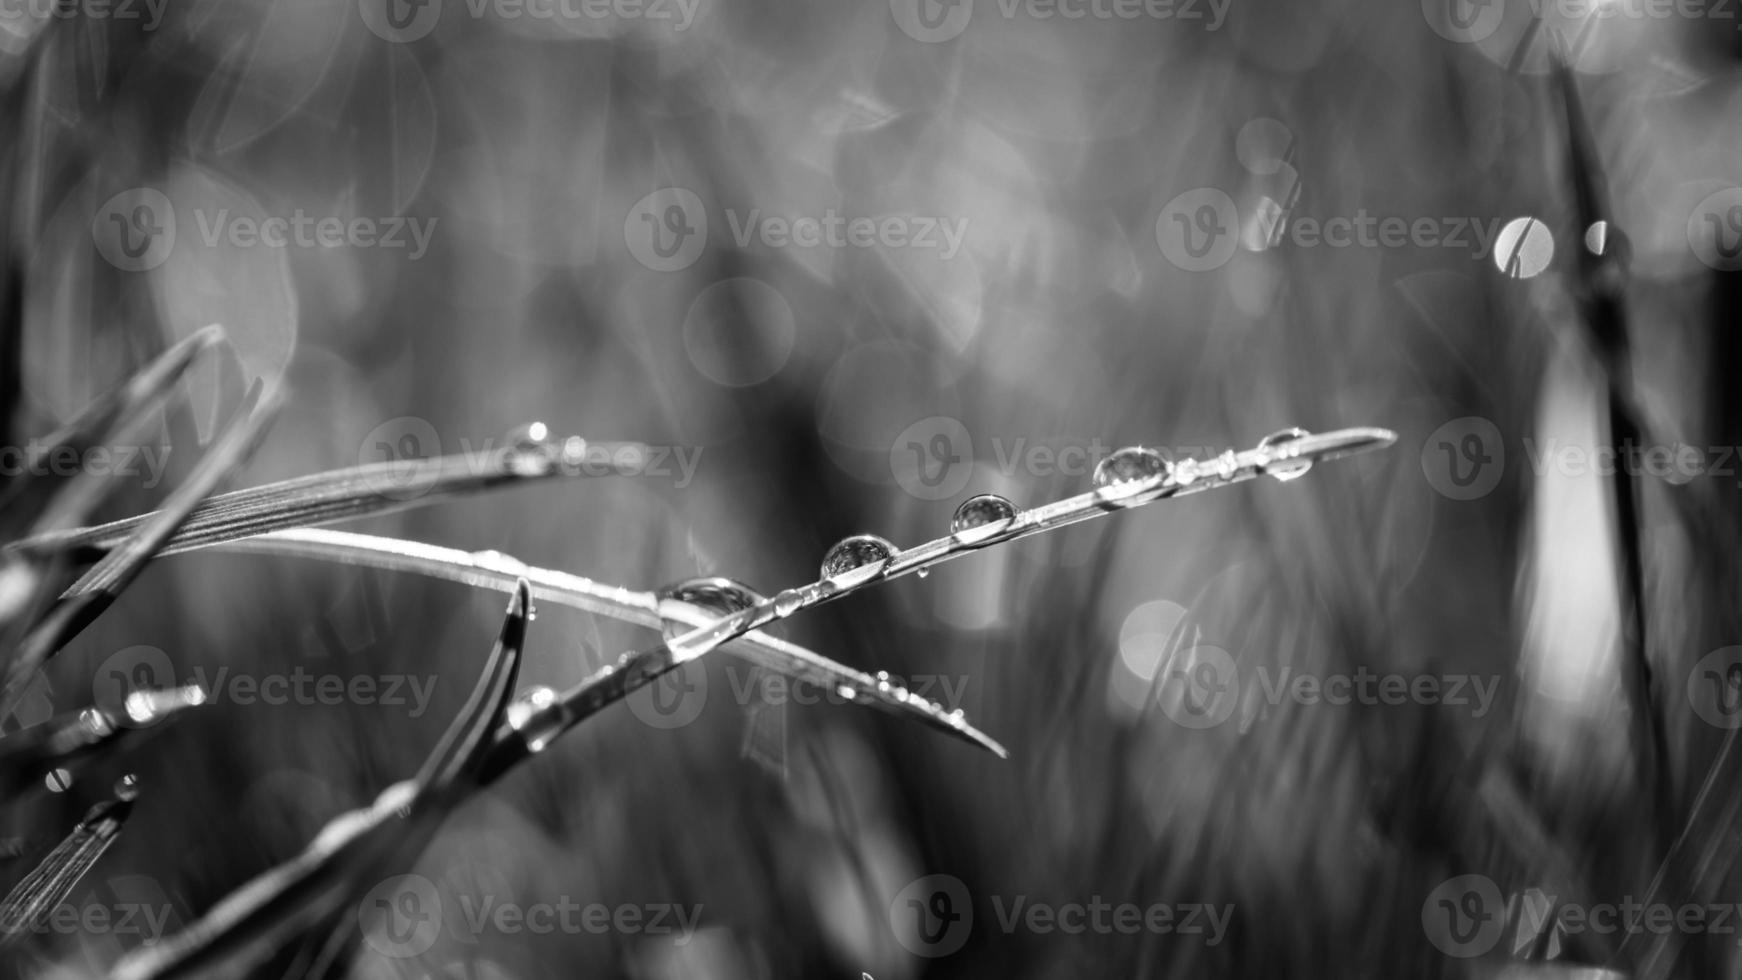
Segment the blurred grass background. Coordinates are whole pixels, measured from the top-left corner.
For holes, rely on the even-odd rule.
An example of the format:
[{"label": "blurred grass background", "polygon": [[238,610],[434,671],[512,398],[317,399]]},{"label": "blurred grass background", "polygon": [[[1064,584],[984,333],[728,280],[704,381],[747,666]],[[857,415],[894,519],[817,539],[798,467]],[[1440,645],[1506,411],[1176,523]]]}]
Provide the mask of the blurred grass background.
[{"label": "blurred grass background", "polygon": [[[1483,43],[1448,41],[1416,3],[1233,1],[1223,19],[1038,20],[980,0],[961,34],[933,44],[909,36],[903,2],[699,3],[686,30],[641,16],[513,17],[447,2],[429,34],[400,44],[373,32],[370,0],[185,0],[152,27],[119,17],[0,17],[11,319],[22,349],[16,442],[47,431],[176,337],[220,321],[237,352],[165,420],[171,479],[119,494],[113,517],[150,507],[187,467],[241,378],[284,377],[295,394],[241,484],[353,464],[416,418],[451,452],[538,418],[558,432],[702,449],[694,479],[561,482],[370,521],[364,529],[517,558],[636,588],[719,573],[767,591],[810,579],[831,541],[865,530],[908,544],[942,534],[959,499],[983,490],[1038,504],[1087,487],[1087,473],[1001,472],[992,445],[1245,447],[1277,428],[1383,424],[1402,434],[1392,451],[1111,519],[970,559],[797,619],[784,634],[859,668],[965,679],[961,708],[1013,751],[1006,764],[856,709],[789,708],[784,779],[740,753],[744,712],[715,695],[697,723],[667,732],[614,708],[464,813],[418,870],[446,888],[537,901],[702,903],[705,930],[686,946],[635,936],[448,936],[421,958],[361,962],[365,975],[717,977],[856,976],[1489,976],[1504,963],[1447,958],[1422,932],[1422,900],[1447,876],[1485,872],[1509,891],[1537,885],[1564,859],[1603,901],[1642,895],[1657,863],[1619,685],[1614,543],[1598,481],[1537,478],[1523,443],[1597,431],[1593,360],[1579,332],[1569,260],[1579,241],[1542,48],[1518,2]],[[190,671],[437,675],[431,710],[219,704],[155,739],[133,758],[146,796],[95,879],[158,889],[185,922],[256,871],[293,853],[330,817],[410,774],[461,701],[501,614],[499,595],[290,560],[192,554],[163,561],[52,667],[52,703],[75,709],[116,651],[145,644]],[[1661,432],[1696,446],[1736,446],[1742,411],[1727,383],[1736,282],[1696,261],[1686,234],[1697,201],[1742,177],[1734,23],[1712,18],[1610,19],[1592,29],[1575,61],[1632,259],[1637,386]],[[1735,479],[1711,477],[1645,492],[1646,638],[1673,747],[1671,812],[1684,812],[1724,734],[1695,719],[1682,692],[1690,665],[1735,639],[1733,536],[1689,519],[1670,494],[1734,514]],[[1250,216],[1266,199],[1302,215],[1542,221],[1554,257],[1523,279],[1465,248],[1248,246],[1211,272],[1178,269],[1157,245],[1157,218],[1178,194],[1220,187]],[[1451,707],[1240,706],[1235,721],[1204,732],[1180,728],[1148,696],[1180,622],[1248,669],[1498,675],[1500,705],[1481,719]],[[1218,946],[1187,936],[1002,935],[987,895],[1036,900],[1234,903],[1232,934]],[[434,221],[428,254],[380,248],[205,248],[192,209]],[[785,248],[735,242],[727,211],[785,216],[909,214],[967,223],[960,255],[903,247]],[[975,895],[975,932],[958,954],[928,962],[899,945],[887,906],[908,881],[953,874]],[[169,260],[144,273],[115,269],[92,244],[93,223],[116,194],[149,185],[176,204],[179,241]],[[548,607],[534,626],[525,682],[566,684],[649,637]],[[905,429],[937,415],[960,420],[975,446],[967,489],[940,501],[910,494],[889,463]],[[638,203],[668,186],[694,191],[710,219],[706,249],[686,269],[652,270],[631,249]],[[1435,492],[1433,433],[1471,415],[1495,424],[1507,456],[1495,490],[1471,501]],[[126,940],[53,936],[6,966],[15,975],[100,969]],[[98,779],[8,810],[8,836],[53,837],[104,791]],[[1476,789],[1494,769],[1516,782],[1550,848]],[[1241,140],[1281,132],[1280,166],[1256,173]],[[731,690],[724,660],[710,668],[710,691]]]}]

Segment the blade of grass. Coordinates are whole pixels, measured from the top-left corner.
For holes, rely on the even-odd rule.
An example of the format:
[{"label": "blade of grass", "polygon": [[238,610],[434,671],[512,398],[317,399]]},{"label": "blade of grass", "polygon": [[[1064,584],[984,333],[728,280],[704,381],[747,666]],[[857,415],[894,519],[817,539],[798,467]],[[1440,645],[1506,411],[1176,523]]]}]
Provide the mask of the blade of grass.
[{"label": "blade of grass", "polygon": [[[139,438],[156,420],[156,413],[201,354],[223,342],[224,330],[215,324],[198,331],[169,348],[125,382],[96,399],[63,429],[34,442],[23,467],[25,474],[0,500],[0,509],[36,512],[29,534],[36,535],[70,527],[82,521],[117,486],[113,479],[84,471],[64,481],[29,475],[41,471],[45,462],[55,454],[79,453],[99,444],[127,444]],[[31,497],[39,494],[46,497],[38,512]]]},{"label": "blade of grass", "polygon": [[747,632],[787,618],[803,610],[844,597],[877,583],[928,571],[931,567],[976,551],[1155,502],[1242,483],[1272,471],[1289,480],[1318,462],[1382,448],[1394,442],[1397,434],[1385,429],[1355,428],[1320,434],[1301,434],[1286,441],[1263,443],[1253,450],[1225,453],[1213,460],[1184,459],[1170,465],[1155,454],[1153,472],[1020,512],[1014,517],[946,535],[800,587],[784,590],[759,604],[667,641],[677,663],[681,664]]},{"label": "blade of grass", "polygon": [[48,918],[115,840],[130,813],[137,791],[129,778],[117,787],[114,799],[100,803],[93,807],[66,838],[0,902],[0,949],[17,945],[32,933],[44,929]]},{"label": "blade of grass", "polygon": [[33,785],[41,785],[44,777],[56,768],[67,767],[93,755],[130,746],[160,725],[205,702],[206,693],[195,684],[179,688],[133,692],[121,708],[89,707],[0,738],[0,799],[12,799]]},{"label": "blade of grass", "polygon": [[[639,443],[610,443],[570,448],[569,441],[561,444],[543,443],[533,447],[511,446],[493,450],[482,459],[472,453],[371,464],[314,474],[215,496],[201,504],[159,551],[164,556],[282,529],[308,527],[402,511],[500,487],[562,476],[600,476],[581,466],[589,453],[645,451]],[[88,559],[116,548],[154,514],[144,514],[93,527],[76,528],[33,536],[8,545],[6,549],[37,554],[69,551]]]},{"label": "blade of grass", "polygon": [[[688,603],[668,603],[663,614],[656,594],[606,585],[573,574],[530,566],[497,551],[472,553],[417,542],[325,529],[305,529],[274,532],[217,546],[221,551],[294,556],[417,574],[476,587],[509,590],[521,578],[531,583],[533,598],[661,631],[671,622],[694,629],[712,623],[718,615]],[[1004,756],[1003,746],[934,703],[801,646],[752,630],[725,651],[763,668],[826,690],[850,689],[864,694],[856,703],[923,724]]]},{"label": "blade of grass", "polygon": [[257,382],[233,419],[185,481],[170,496],[163,507],[126,540],[85,573],[72,587],[73,597],[63,600],[27,635],[6,669],[4,688],[0,692],[0,718],[11,712],[30,677],[71,639],[112,604],[187,517],[194,507],[251,452],[275,413],[281,398],[277,390],[263,397],[261,384]]},{"label": "blade of grass", "polygon": [[402,868],[416,859],[450,812],[468,796],[514,689],[531,610],[529,587],[517,587],[497,640],[469,699],[414,777],[386,788],[370,806],[344,813],[329,822],[298,856],[261,874],[233,892],[179,933],[126,954],[111,970],[110,980],[168,980],[222,968],[228,975],[243,974],[290,941],[355,905],[385,868]]}]

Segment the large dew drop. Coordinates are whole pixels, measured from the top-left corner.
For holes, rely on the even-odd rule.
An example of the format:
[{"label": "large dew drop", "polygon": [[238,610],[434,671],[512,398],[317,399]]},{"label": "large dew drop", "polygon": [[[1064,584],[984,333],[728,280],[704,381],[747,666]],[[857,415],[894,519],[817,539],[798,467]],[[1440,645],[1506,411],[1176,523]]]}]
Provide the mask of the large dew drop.
[{"label": "large dew drop", "polygon": [[672,615],[668,615],[664,607],[666,603],[673,602],[696,606],[724,616],[755,606],[764,600],[761,595],[740,582],[725,577],[698,577],[663,587],[657,593],[665,637],[669,640],[691,631],[694,627]]},{"label": "large dew drop", "polygon": [[821,568],[821,577],[827,579],[894,557],[897,551],[893,544],[880,536],[869,534],[860,534],[843,539],[830,548],[824,558]]},{"label": "large dew drop", "polygon": [[983,526],[1009,521],[1015,517],[1017,512],[1013,503],[999,494],[981,494],[964,501],[956,510],[951,521],[951,533],[958,534]]},{"label": "large dew drop", "polygon": [[1126,483],[1151,479],[1166,474],[1170,465],[1162,453],[1147,447],[1133,446],[1119,449],[1098,464],[1093,475],[1093,484],[1100,489]]},{"label": "large dew drop", "polygon": [[[1265,466],[1265,472],[1280,481],[1287,482],[1305,475],[1312,467],[1312,460],[1292,459]],[[1262,439],[1257,447],[1261,450],[1269,450],[1300,439],[1311,433],[1298,427],[1281,430]]]}]

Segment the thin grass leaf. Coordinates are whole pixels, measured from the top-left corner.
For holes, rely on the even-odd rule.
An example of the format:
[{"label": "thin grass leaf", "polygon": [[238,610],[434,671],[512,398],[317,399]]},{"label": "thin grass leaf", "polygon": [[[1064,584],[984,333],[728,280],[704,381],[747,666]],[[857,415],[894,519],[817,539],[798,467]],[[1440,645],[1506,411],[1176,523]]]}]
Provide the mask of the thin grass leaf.
[{"label": "thin grass leaf", "polygon": [[100,803],[93,807],[66,838],[0,902],[0,949],[11,947],[44,928],[49,917],[70,892],[113,843],[130,813],[137,790],[130,776],[117,786],[114,799]]},{"label": "thin grass leaf", "polygon": [[139,438],[157,419],[156,413],[201,354],[224,341],[223,328],[213,325],[199,330],[175,344],[127,380],[89,404],[70,424],[32,444],[36,451],[27,458],[24,468],[25,475],[0,496],[0,509],[33,513],[30,536],[65,529],[85,520],[117,484],[112,479],[85,471],[63,481],[33,475],[52,454],[72,451],[82,454],[91,447],[104,444],[127,444]]},{"label": "thin grass leaf", "polygon": [[[164,545],[159,554],[170,555],[282,529],[309,527],[403,511],[470,494],[556,477],[601,475],[590,468],[600,452],[615,460],[618,453],[646,452],[648,447],[638,443],[588,444],[573,437],[563,441],[548,440],[499,448],[482,455],[465,453],[429,458],[375,463],[310,475],[215,496],[202,504]],[[8,550],[42,553],[72,552],[87,561],[120,545],[135,529],[155,515],[144,514],[104,524],[37,535],[9,544]]]},{"label": "thin grass leaf", "polygon": [[0,739],[0,799],[11,799],[33,785],[39,785],[52,770],[69,767],[91,756],[129,747],[164,723],[206,702],[206,692],[195,684],[182,687],[131,692],[121,708],[88,707],[72,714],[64,715]]},{"label": "thin grass leaf", "polygon": [[415,777],[387,787],[370,806],[344,813],[329,822],[298,856],[253,878],[176,935],[128,953],[111,969],[110,980],[167,980],[221,968],[231,975],[244,973],[309,929],[335,922],[334,916],[355,905],[385,868],[400,868],[416,859],[449,813],[473,791],[494,732],[502,724],[516,681],[531,610],[529,588],[523,584],[515,591],[499,636],[469,698]]},{"label": "thin grass leaf", "polygon": [[[148,425],[155,422],[159,408],[199,354],[219,343],[225,335],[219,326],[204,328],[173,346],[125,382],[96,400],[65,428],[40,440],[43,446],[25,462],[25,476],[7,486],[0,498],[0,512],[10,516],[5,527],[25,527],[28,534],[46,533],[83,523],[116,486],[116,482],[85,471],[67,481],[32,476],[50,454],[69,450],[81,454],[98,443],[127,443],[137,439]],[[41,619],[64,586],[64,555],[37,556],[0,554],[0,651],[18,647],[23,632]]]},{"label": "thin grass leaf", "polygon": [[0,718],[8,714],[15,706],[31,676],[81,630],[103,612],[132,581],[204,497],[251,453],[281,403],[277,389],[262,397],[262,385],[257,381],[235,416],[187,478],[168,498],[164,507],[74,583],[71,597],[62,601],[25,638],[6,670],[4,689],[0,691]]},{"label": "thin grass leaf", "polygon": [[[681,626],[692,629],[714,623],[719,614],[690,603],[661,602],[657,594],[601,584],[577,575],[530,566],[499,552],[467,552],[438,546],[350,532],[320,529],[278,531],[217,546],[222,551],[312,558],[391,571],[413,573],[475,587],[509,590],[522,578],[530,582],[534,598],[664,632]],[[856,703],[923,724],[1007,758],[1007,751],[993,739],[939,705],[895,685],[829,659],[806,648],[753,630],[725,650],[757,666],[825,690],[852,690],[861,694]]]},{"label": "thin grass leaf", "polygon": [[725,642],[825,602],[836,600],[877,583],[926,571],[935,565],[979,550],[1155,502],[1237,484],[1267,473],[1287,482],[1305,474],[1315,463],[1390,446],[1397,434],[1378,428],[1354,428],[1316,435],[1292,428],[1265,440],[1257,448],[1241,452],[1228,451],[1213,460],[1184,459],[1171,464],[1156,451],[1134,446],[1115,451],[1097,471],[1097,489],[983,523],[957,528],[949,534],[899,552],[880,539],[866,537],[841,542],[849,549],[824,577],[808,585],[787,589],[753,606],[668,641],[677,664],[688,662]]},{"label": "thin grass leaf", "polygon": [[[1646,908],[1694,903],[1709,903],[1721,900],[1720,892],[1735,865],[1742,842],[1736,828],[1742,825],[1742,796],[1724,775],[1738,767],[1738,730],[1728,731],[1691,807],[1687,823],[1653,877],[1645,899]],[[1644,929],[1629,929],[1621,947],[1621,962],[1633,965],[1635,980],[1665,980],[1674,975],[1677,956],[1691,937],[1683,931],[1671,930],[1663,936]]]}]

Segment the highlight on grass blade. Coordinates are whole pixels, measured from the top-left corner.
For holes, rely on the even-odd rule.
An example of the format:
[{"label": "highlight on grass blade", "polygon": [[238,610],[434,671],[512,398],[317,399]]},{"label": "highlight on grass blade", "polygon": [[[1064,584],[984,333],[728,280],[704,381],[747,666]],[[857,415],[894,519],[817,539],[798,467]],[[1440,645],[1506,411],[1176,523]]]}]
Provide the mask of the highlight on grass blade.
[{"label": "highlight on grass blade", "polygon": [[93,806],[66,838],[58,845],[0,901],[0,949],[15,945],[42,927],[53,912],[113,843],[131,812],[138,790],[134,778],[129,776],[117,782],[112,799]]},{"label": "highlight on grass blade", "polygon": [[[606,585],[573,574],[530,566],[499,552],[467,552],[421,543],[327,529],[305,529],[274,532],[217,546],[220,551],[295,556],[428,576],[475,587],[509,589],[522,577],[531,583],[533,597],[660,631],[668,636],[713,623],[725,610],[705,608],[678,595],[669,596]],[[753,630],[725,648],[725,653],[824,691],[852,691],[854,703],[920,723],[1003,756],[1004,748],[960,717],[890,681],[841,664],[802,646]],[[695,580],[673,587],[691,598],[696,594]],[[733,582],[733,587],[751,595],[750,591]],[[716,584],[730,580],[704,580]]]},{"label": "highlight on grass blade", "polygon": [[132,581],[194,509],[224,477],[248,458],[280,405],[281,393],[276,389],[263,395],[263,385],[257,381],[235,416],[187,478],[167,499],[164,506],[75,582],[68,595],[25,638],[7,666],[0,695],[0,717],[12,711],[29,678],[61,648],[107,608]]},{"label": "highlight on grass blade", "polygon": [[[45,534],[84,522],[118,484],[91,472],[81,472],[67,479],[38,478],[44,460],[57,453],[74,452],[80,455],[96,444],[125,444],[135,440],[158,419],[158,413],[175,386],[202,353],[224,340],[221,327],[209,326],[174,345],[126,381],[96,400],[61,430],[42,439],[22,468],[24,474],[0,491],[0,525],[27,534]],[[64,586],[65,556],[10,554],[0,558],[0,651],[15,648],[23,631],[36,624]]]},{"label": "highlight on grass blade", "polygon": [[1234,485],[1266,475],[1285,483],[1302,477],[1317,463],[1387,447],[1397,440],[1394,432],[1377,428],[1351,428],[1316,435],[1294,427],[1264,438],[1253,450],[1226,452],[1210,460],[1187,458],[1172,463],[1154,449],[1138,446],[1117,450],[1099,464],[1094,475],[1094,490],[1020,512],[1011,507],[985,509],[980,497],[963,503],[979,508],[969,521],[960,510],[949,534],[901,551],[875,535],[855,535],[834,546],[824,558],[821,578],[807,585],[786,589],[741,611],[667,640],[676,663],[685,663],[736,637],[883,581],[923,572],[938,564],[981,549],[1166,499]]},{"label": "highlight on grass blade", "polygon": [[[70,450],[81,454],[94,445],[131,442],[157,421],[157,412],[200,355],[223,341],[225,332],[217,325],[202,328],[168,349],[126,381],[97,399],[61,430],[44,438],[22,468],[24,475],[0,497],[0,510],[10,510],[22,504],[32,516],[30,534],[39,534],[67,528],[83,520],[114,488],[115,482],[85,471],[59,482],[32,475],[43,471],[42,461],[54,454]],[[42,483],[55,483],[44,501],[30,500]]]},{"label": "highlight on grass blade", "polygon": [[[407,510],[474,493],[560,477],[605,475],[588,463],[603,452],[609,458],[649,451],[640,443],[588,443],[576,436],[561,440],[547,435],[537,439],[517,439],[482,456],[464,453],[428,458],[374,463],[295,478],[215,496],[201,504],[160,550],[166,556],[282,529],[308,527]],[[154,515],[144,514],[92,527],[75,528],[32,536],[6,547],[35,554],[72,553],[89,558],[117,548],[134,530]]]},{"label": "highlight on grass blade", "polygon": [[529,587],[522,583],[515,591],[498,638],[466,704],[415,776],[387,787],[370,806],[344,813],[328,822],[300,854],[244,883],[179,933],[130,952],[112,967],[111,980],[165,980],[222,968],[240,975],[311,929],[349,928],[334,917],[357,904],[378,876],[414,863],[449,813],[473,791],[495,728],[502,723],[518,674],[531,607]]},{"label": "highlight on grass blade", "polygon": [[64,715],[4,737],[0,737],[0,799],[11,799],[40,782],[54,769],[67,768],[94,755],[125,748],[159,726],[206,702],[206,692],[196,684],[177,688],[133,691],[120,708],[88,707],[69,715]]}]

